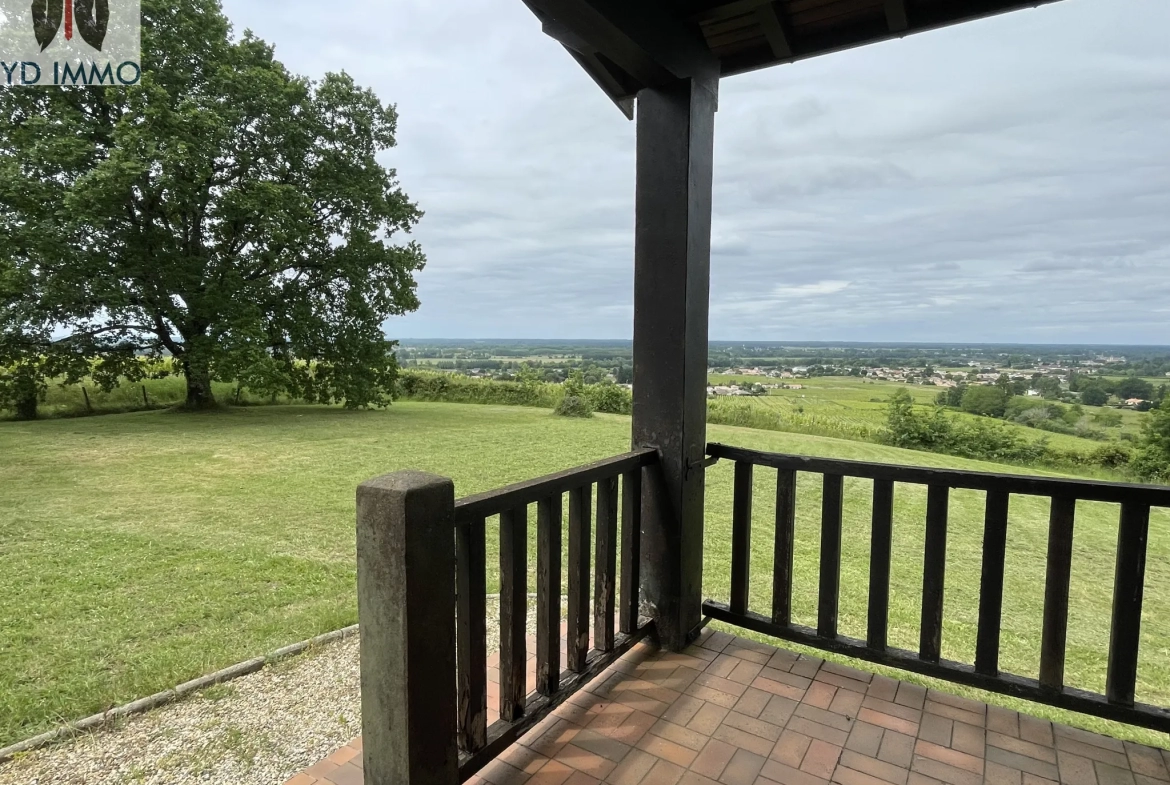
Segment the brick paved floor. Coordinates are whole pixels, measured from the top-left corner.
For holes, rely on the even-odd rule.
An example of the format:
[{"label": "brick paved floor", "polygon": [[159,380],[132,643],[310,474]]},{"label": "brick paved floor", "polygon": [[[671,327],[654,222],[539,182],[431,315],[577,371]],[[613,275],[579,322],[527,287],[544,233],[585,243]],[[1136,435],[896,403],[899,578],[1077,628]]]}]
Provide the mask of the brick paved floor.
[{"label": "brick paved floor", "polygon": [[[1170,785],[1170,752],[1132,744],[789,652],[707,629],[697,643],[681,653],[660,652],[647,643],[640,644],[468,782],[478,785],[772,785],[1046,785],[1057,781],[1071,785]],[[289,781],[285,785],[362,785],[360,738]]]}]

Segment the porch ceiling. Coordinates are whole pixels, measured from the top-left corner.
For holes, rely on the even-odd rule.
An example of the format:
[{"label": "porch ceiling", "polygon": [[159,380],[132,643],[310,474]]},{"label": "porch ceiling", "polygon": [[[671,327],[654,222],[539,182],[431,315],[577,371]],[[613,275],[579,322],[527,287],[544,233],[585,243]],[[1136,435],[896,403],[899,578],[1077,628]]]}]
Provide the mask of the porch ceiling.
[{"label": "porch ceiling", "polygon": [[542,22],[544,32],[560,42],[628,117],[632,117],[633,98],[641,88],[661,86],[672,79],[715,75],[726,76],[825,54],[1018,9],[1042,5],[1056,0],[523,0]]}]

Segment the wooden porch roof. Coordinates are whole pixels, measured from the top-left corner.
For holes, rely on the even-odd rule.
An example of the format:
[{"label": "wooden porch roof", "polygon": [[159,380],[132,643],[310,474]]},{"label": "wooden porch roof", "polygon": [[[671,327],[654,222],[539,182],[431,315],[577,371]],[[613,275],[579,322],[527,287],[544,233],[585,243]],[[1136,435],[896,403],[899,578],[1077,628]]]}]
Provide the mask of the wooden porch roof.
[{"label": "wooden porch roof", "polygon": [[632,118],[634,97],[642,88],[662,86],[673,79],[701,76],[726,76],[825,54],[1018,9],[1042,5],[1056,0],[523,0],[542,23],[544,32],[560,42],[628,117]]}]

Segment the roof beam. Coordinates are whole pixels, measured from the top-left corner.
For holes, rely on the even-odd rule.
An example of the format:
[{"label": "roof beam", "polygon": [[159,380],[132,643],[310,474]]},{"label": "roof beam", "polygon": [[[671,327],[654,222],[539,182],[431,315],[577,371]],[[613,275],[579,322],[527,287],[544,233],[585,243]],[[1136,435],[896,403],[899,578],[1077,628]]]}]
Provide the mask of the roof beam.
[{"label": "roof beam", "polygon": [[629,120],[634,120],[634,97],[626,97],[629,91],[625,85],[621,84],[611,71],[600,59],[596,53],[584,53],[565,46],[566,50],[594,80]]},{"label": "roof beam", "polygon": [[[915,4],[912,14],[906,15],[906,27],[899,31],[892,31],[889,18],[884,15],[853,24],[816,33],[789,37],[796,49],[792,56],[780,62],[792,62],[848,49],[994,15],[1052,3],[1058,0],[948,0],[930,4]],[[750,50],[723,56],[722,61],[722,76],[728,76],[774,65],[779,62],[769,47],[761,46]],[[885,0],[882,5],[896,15],[898,10],[887,5]],[[904,14],[907,6],[901,5]]]},{"label": "roof beam", "polygon": [[712,22],[754,12],[759,7],[772,4],[773,0],[731,0],[731,2],[723,2],[723,0],[710,0],[693,12],[691,18],[698,22]]},{"label": "roof beam", "polygon": [[753,13],[766,38],[774,56],[778,59],[786,59],[792,57],[793,52],[777,3],[771,2],[766,5],[758,7]]},{"label": "roof beam", "polygon": [[576,52],[587,49],[601,54],[632,77],[643,87],[663,87],[677,79],[718,76],[720,63],[707,47],[697,24],[680,18],[662,0],[634,3],[623,0],[523,0],[544,23],[545,31]]},{"label": "roof beam", "polygon": [[884,6],[887,23],[890,32],[895,33],[900,33],[906,31],[909,27],[906,5],[905,0],[885,0]]}]

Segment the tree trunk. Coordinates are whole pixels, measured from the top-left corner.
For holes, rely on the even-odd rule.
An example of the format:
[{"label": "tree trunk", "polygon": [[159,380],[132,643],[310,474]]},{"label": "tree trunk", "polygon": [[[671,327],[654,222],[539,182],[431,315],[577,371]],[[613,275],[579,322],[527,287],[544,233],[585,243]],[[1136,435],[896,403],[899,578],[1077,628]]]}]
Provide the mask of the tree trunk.
[{"label": "tree trunk", "polygon": [[186,400],[183,408],[194,410],[202,410],[214,408],[216,404],[212,388],[210,369],[206,363],[195,361],[189,358],[183,360],[183,368],[186,379]]},{"label": "tree trunk", "polygon": [[15,410],[16,418],[20,420],[33,420],[37,418],[38,412],[38,397],[35,391],[29,394],[22,395],[15,403]]}]

